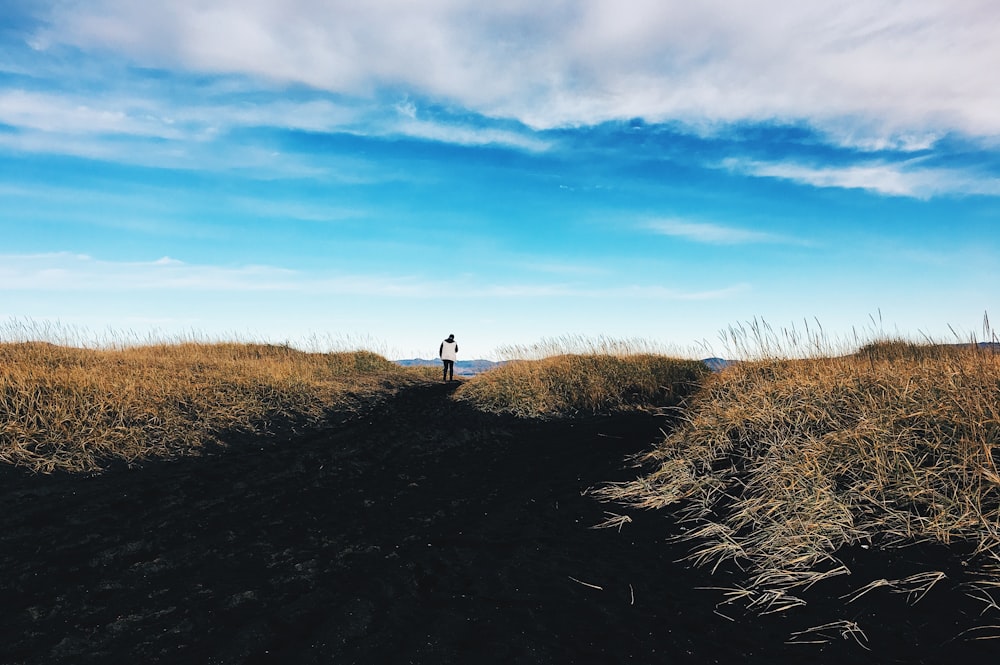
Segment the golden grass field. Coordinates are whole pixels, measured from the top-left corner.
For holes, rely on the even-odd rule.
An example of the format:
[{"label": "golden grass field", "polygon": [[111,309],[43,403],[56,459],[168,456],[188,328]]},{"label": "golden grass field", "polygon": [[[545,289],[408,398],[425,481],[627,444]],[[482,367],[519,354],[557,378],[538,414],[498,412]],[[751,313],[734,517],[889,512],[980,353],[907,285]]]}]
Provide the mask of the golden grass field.
[{"label": "golden grass field", "polygon": [[266,433],[274,424],[315,425],[332,413],[369,409],[401,387],[429,379],[426,371],[402,368],[371,352],[306,353],[285,346],[233,343],[167,343],[104,350],[66,347],[44,342],[0,343],[0,460],[40,471],[93,471],[112,461],[196,454],[205,444],[236,433]]},{"label": "golden grass field", "polygon": [[[690,403],[681,424],[641,460],[649,472],[632,482],[603,488],[602,498],[644,508],[673,507],[688,526],[684,538],[693,544],[692,560],[708,566],[731,559],[747,571],[746,584],[730,593],[761,611],[779,610],[802,602],[790,592],[831,576],[849,572],[835,556],[842,546],[899,547],[919,542],[971,544],[972,555],[966,563],[977,581],[974,585],[988,607],[998,609],[989,592],[1000,588],[1000,354],[970,346],[915,344],[898,340],[866,344],[854,354],[800,359],[765,358],[736,364],[709,378]],[[859,594],[884,585],[917,598],[945,576],[941,571],[929,570],[903,579],[876,579]]]},{"label": "golden grass field", "polygon": [[614,413],[634,409],[663,408],[679,404],[682,398],[694,391],[709,372],[703,362],[649,354],[619,356],[607,354],[564,354],[538,360],[518,360],[507,363],[475,377],[460,387],[456,394],[456,399],[470,403],[480,410],[533,418],[555,418]]},{"label": "golden grass field", "polygon": [[[760,345],[762,352],[713,375],[702,362],[676,358],[636,341],[586,341],[570,338],[507,351],[515,359],[462,383],[453,398],[483,411],[526,418],[556,419],[639,410],[671,409],[681,423],[639,461],[647,471],[632,482],[602,488],[602,499],[645,508],[671,507],[686,523],[694,561],[710,566],[732,559],[748,571],[748,580],[732,594],[765,611],[797,604],[793,590],[846,571],[835,555],[844,546],[894,547],[920,541],[972,543],[971,565],[986,590],[1000,585],[1000,357],[992,349],[884,340],[863,344],[855,352],[795,358],[775,357],[772,346]],[[95,471],[109,463],[195,454],[206,444],[237,434],[269,432],[276,426],[318,427],[333,413],[369,412],[402,387],[437,380],[436,368],[405,369],[372,352],[307,353],[284,346],[237,343],[165,343],[106,349],[82,349],[41,342],[0,343],[0,460],[37,471]],[[937,570],[916,577],[877,583],[916,593],[941,579]]]},{"label": "golden grass field", "polygon": [[[236,434],[267,433],[274,424],[290,423],[305,428],[319,424],[330,414],[369,410],[403,386],[437,379],[437,368],[403,368],[370,351],[308,353],[285,346],[254,343],[157,343],[94,349],[24,341],[0,343],[0,460],[37,471],[94,471],[115,460],[131,462],[149,458],[196,454],[204,445]],[[657,355],[641,343],[629,342],[635,353],[623,353],[620,342],[604,341],[581,354],[564,353],[536,360],[513,361],[468,381],[458,391],[457,398],[485,411],[531,417],[561,417],[676,405],[708,372],[702,363]],[[534,354],[571,350],[566,339],[529,349]]]}]

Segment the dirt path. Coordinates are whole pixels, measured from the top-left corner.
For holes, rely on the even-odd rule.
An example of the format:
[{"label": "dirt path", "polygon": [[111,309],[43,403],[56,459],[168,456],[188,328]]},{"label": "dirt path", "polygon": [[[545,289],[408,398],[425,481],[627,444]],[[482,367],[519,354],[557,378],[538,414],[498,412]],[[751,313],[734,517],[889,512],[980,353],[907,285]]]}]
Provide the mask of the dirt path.
[{"label": "dirt path", "polygon": [[[831,619],[821,600],[792,617],[745,617],[735,608],[716,608],[722,595],[697,588],[725,585],[725,578],[675,562],[686,550],[665,542],[673,528],[664,513],[637,513],[621,531],[591,529],[607,509],[585,493],[589,487],[635,476],[623,458],[655,442],[665,421],[643,414],[556,424],[521,422],[481,414],[449,402],[450,384],[407,389],[370,419],[343,425],[331,433],[264,442],[244,442],[214,454],[89,477],[27,476],[6,468],[0,476],[0,613],[0,664],[175,663],[496,663],[935,662],[943,655],[983,658],[991,653],[984,642],[943,643],[955,626],[939,627],[941,604],[917,612],[903,603],[862,605],[850,611],[868,617],[872,653],[841,638],[826,646],[784,644],[790,633]],[[968,610],[962,605],[942,620],[958,622]]]}]

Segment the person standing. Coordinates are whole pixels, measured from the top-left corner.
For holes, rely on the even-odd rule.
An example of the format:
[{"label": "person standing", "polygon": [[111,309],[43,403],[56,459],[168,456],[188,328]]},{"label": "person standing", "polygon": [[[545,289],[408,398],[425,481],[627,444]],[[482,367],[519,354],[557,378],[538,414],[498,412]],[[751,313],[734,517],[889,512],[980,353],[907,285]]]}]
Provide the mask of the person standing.
[{"label": "person standing", "polygon": [[439,350],[439,356],[443,363],[443,381],[453,380],[454,374],[454,364],[457,359],[458,345],[454,338],[454,334],[450,334],[441,344]]}]

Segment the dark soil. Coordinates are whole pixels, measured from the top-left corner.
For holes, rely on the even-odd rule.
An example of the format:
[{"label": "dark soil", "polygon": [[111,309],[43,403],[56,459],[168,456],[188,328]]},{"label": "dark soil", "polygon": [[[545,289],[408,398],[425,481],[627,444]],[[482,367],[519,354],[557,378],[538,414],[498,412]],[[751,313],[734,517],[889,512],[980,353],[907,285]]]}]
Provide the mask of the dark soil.
[{"label": "dark soil", "polygon": [[[37,476],[6,467],[0,476],[0,664],[166,663],[844,663],[992,662],[1000,651],[1000,641],[957,638],[962,631],[982,625],[981,605],[956,589],[962,573],[950,551],[910,548],[889,553],[859,550],[845,560],[856,573],[810,589],[807,605],[780,615],[756,616],[724,602],[723,592],[705,587],[733,587],[737,570],[709,571],[678,562],[688,547],[667,541],[678,532],[666,511],[638,512],[602,505],[587,493],[588,488],[637,476],[625,458],[660,439],[664,418],[641,414],[551,423],[526,422],[482,414],[448,400],[455,384],[409,388],[368,418],[342,424],[327,432],[239,442],[202,456],[83,476]],[[958,568],[916,605],[881,588],[848,605],[838,597],[878,578]],[[867,636],[870,651],[831,628],[827,644],[786,644],[794,632],[840,620],[856,621]],[[608,509],[633,517],[622,529],[593,529]]]}]

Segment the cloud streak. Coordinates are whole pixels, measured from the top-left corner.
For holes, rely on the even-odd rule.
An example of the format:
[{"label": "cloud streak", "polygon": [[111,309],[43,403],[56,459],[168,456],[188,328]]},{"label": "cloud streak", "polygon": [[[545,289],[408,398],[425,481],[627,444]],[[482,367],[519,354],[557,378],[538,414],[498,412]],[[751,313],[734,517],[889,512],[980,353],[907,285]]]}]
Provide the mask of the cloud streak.
[{"label": "cloud streak", "polygon": [[[402,112],[386,113],[377,102],[337,102],[324,98],[288,99],[271,96],[250,100],[209,87],[186,84],[181,80],[176,84],[189,92],[182,100],[169,98],[160,93],[141,96],[111,92],[99,95],[54,90],[45,92],[21,89],[0,90],[0,123],[18,131],[0,134],[0,145],[23,152],[57,153],[152,166],[225,168],[228,163],[243,167],[254,161],[246,147],[237,146],[229,163],[214,147],[230,133],[246,130],[297,131],[330,134],[341,133],[388,139],[403,137],[473,147],[496,146],[543,153],[551,144],[531,132],[491,126],[477,126],[454,117],[418,117],[416,105],[411,102]],[[145,143],[142,151],[124,142]]]},{"label": "cloud streak", "polygon": [[289,270],[265,266],[224,267],[192,265],[167,257],[145,262],[104,261],[85,255],[65,252],[27,255],[0,255],[0,280],[8,290],[45,291],[117,291],[173,290],[276,291],[294,288],[296,272]]},{"label": "cloud streak", "polygon": [[720,300],[734,297],[750,289],[749,284],[738,284],[717,289],[692,291],[657,285],[627,285],[594,287],[576,284],[531,284],[469,283],[458,285],[406,275],[366,274],[334,275],[318,275],[272,266],[254,265],[233,267],[190,264],[168,257],[142,262],[105,261],[91,256],[66,252],[0,256],[0,280],[9,291],[108,292],[167,291],[176,292],[195,291],[322,294],[387,298],[433,299],[446,290],[453,299],[476,299],[483,298],[520,299],[529,298],[630,299],[664,301]]},{"label": "cloud streak", "polygon": [[882,195],[925,199],[945,195],[978,195],[995,196],[1000,195],[1000,181],[996,177],[960,168],[951,169],[923,167],[920,161],[908,160],[902,163],[868,162],[844,166],[818,166],[788,161],[769,162],[735,159],[725,160],[724,166],[733,171],[757,177],[776,178],[823,188],[859,189]]},{"label": "cloud streak", "polygon": [[650,301],[710,301],[732,299],[752,289],[749,284],[741,283],[717,289],[691,291],[656,285],[626,285],[611,287],[592,287],[557,284],[546,285],[530,284],[495,285],[463,293],[463,297],[491,297],[509,299],[542,298],[606,299],[617,301],[624,299]]},{"label": "cloud streak", "polygon": [[678,238],[699,243],[719,245],[774,244],[786,244],[807,245],[806,241],[779,234],[720,225],[716,224],[670,219],[651,221],[644,227],[657,234]]}]

